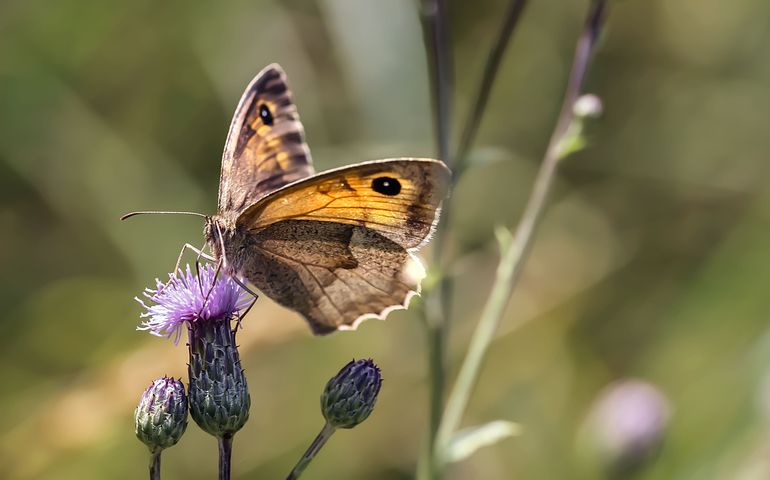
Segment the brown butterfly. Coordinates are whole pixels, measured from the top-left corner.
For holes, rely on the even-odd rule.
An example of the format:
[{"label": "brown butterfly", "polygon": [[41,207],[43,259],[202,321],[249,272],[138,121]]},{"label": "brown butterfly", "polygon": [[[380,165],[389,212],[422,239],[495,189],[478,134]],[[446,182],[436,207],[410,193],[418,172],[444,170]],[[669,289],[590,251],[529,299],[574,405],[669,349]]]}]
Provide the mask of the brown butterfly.
[{"label": "brown butterfly", "polygon": [[315,174],[301,124],[283,70],[273,63],[261,71],[246,88],[231,123],[222,161],[217,214],[206,218],[204,235],[214,257],[204,256],[221,264],[222,270],[237,279],[245,279],[275,301],[302,314],[316,334],[325,334],[341,329],[354,329],[364,319],[374,317],[382,319],[392,310],[406,307],[412,295],[418,292],[425,273],[421,263],[411,253],[428,241],[438,220],[441,202],[447,193],[451,173],[442,162],[430,159],[402,158],[367,162]]}]

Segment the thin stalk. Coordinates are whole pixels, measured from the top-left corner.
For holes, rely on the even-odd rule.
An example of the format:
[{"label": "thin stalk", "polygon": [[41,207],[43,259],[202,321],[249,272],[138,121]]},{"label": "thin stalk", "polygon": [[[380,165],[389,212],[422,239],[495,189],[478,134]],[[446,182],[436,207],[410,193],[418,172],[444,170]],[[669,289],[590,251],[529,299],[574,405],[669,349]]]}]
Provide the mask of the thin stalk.
[{"label": "thin stalk", "polygon": [[152,453],[149,465],[149,476],[150,480],[160,480],[161,476],[160,477],[161,461],[161,451],[155,452],[157,453]]},{"label": "thin stalk", "polygon": [[219,455],[219,480],[230,480],[231,474],[231,459],[232,451],[233,435],[226,435],[222,437],[218,437]]},{"label": "thin stalk", "polygon": [[465,122],[454,158],[455,162],[453,168],[455,181],[464,171],[467,165],[467,156],[480,126],[497,73],[504,53],[526,5],[528,0],[511,0],[502,25],[486,61],[481,81],[476,92],[475,99],[471,112]]},{"label": "thin stalk", "polygon": [[563,155],[563,143],[574,119],[573,106],[580,93],[590,59],[605,16],[606,0],[595,0],[592,4],[582,33],[578,40],[570,75],[559,116],[534,183],[533,189],[511,242],[502,242],[501,257],[494,284],[483,310],[454,385],[449,395],[436,440],[436,463],[443,463],[444,452],[453,434],[458,428],[475,385],[488,348],[493,339],[509,299],[519,280],[523,265],[531,246],[534,231],[543,213],[548,193],[553,182],[559,161]]},{"label": "thin stalk", "polygon": [[[449,45],[446,4],[445,0],[421,0],[421,21],[427,57],[432,97],[432,105],[437,155],[446,165],[451,165],[450,152],[451,97],[451,88],[453,81],[453,71]],[[445,347],[448,327],[446,286],[442,280],[434,291],[427,296],[425,304],[425,318],[430,388],[429,393],[429,423],[426,449],[421,460],[425,468],[420,469],[432,477],[433,466],[432,461],[436,433],[442,412],[446,379],[445,356]],[[445,242],[443,231],[439,231],[435,239],[433,254],[435,264],[440,265],[445,256],[443,246]]]},{"label": "thin stalk", "polygon": [[451,166],[449,147],[451,112],[451,88],[453,81],[452,64],[449,52],[449,45],[446,4],[444,0],[422,0],[421,18],[423,29],[424,42],[428,56],[428,64],[430,77],[433,109],[436,132],[438,158]]},{"label": "thin stalk", "polygon": [[[435,263],[444,262],[440,267],[443,273],[436,288],[434,306],[427,308],[430,340],[431,344],[442,345],[442,352],[429,351],[429,363],[431,369],[435,394],[431,397],[430,431],[435,432],[440,422],[443,405],[443,393],[447,377],[443,372],[443,349],[449,336],[448,327],[450,317],[454,283],[452,278],[447,274],[446,233],[450,224],[453,206],[450,198],[444,202],[442,209],[442,227],[437,231],[434,240]],[[456,184],[466,168],[468,152],[477,132],[486,107],[493,84],[497,74],[502,57],[528,0],[512,0],[506,13],[504,22],[490,51],[470,116],[466,119],[456,152],[452,159],[453,176],[452,183]],[[437,374],[435,368],[442,368],[442,375]]]},{"label": "thin stalk", "polygon": [[286,480],[294,480],[298,478],[325,444],[334,432],[335,428],[327,422],[324,426],[290,473],[286,478]]}]

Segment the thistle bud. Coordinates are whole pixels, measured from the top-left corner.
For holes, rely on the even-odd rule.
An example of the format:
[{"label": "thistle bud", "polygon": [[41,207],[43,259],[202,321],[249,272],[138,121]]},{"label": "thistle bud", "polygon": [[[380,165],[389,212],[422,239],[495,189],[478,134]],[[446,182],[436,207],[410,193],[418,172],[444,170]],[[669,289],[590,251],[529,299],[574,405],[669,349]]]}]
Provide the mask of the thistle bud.
[{"label": "thistle bud", "polygon": [[329,380],[321,397],[321,408],[324,416],[329,425],[336,428],[352,428],[365,420],[373,410],[382,382],[380,370],[370,358],[365,360],[353,360],[343,367],[338,374]]},{"label": "thistle bud", "polygon": [[172,378],[164,377],[154,381],[144,392],[135,411],[135,432],[137,436],[150,450],[154,454],[177,443],[185,431],[187,425],[188,403],[182,382]]},{"label": "thistle bud", "polygon": [[584,94],[576,100],[573,106],[573,111],[574,115],[580,118],[595,118],[601,116],[603,107],[601,100],[598,96],[591,94]]},{"label": "thistle bud", "polygon": [[205,432],[218,437],[231,436],[243,427],[249,417],[250,397],[244,372],[241,365],[230,318],[191,323],[189,330],[189,381],[190,413],[194,420]]}]

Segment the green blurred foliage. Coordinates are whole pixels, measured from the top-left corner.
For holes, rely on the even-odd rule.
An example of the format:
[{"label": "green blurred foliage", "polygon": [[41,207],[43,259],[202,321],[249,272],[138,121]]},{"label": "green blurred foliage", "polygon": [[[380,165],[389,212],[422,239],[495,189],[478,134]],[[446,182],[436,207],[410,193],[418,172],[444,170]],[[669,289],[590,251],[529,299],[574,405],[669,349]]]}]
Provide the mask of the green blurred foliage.
[{"label": "green blurred foliage", "polygon": [[[4,0],[0,7],[0,226],[3,232],[0,334],[0,464],[4,479],[142,478],[148,458],[132,430],[132,409],[146,385],[163,374],[185,376],[186,348],[134,331],[140,308],[131,298],[172,267],[181,244],[203,242],[197,218],[157,217],[118,222],[122,212],[150,207],[214,212],[220,154],[230,118],[244,85],[266,64],[279,61],[288,72],[318,170],[374,158],[433,155],[433,145],[427,74],[416,2],[364,0],[189,2],[180,1]],[[613,379],[638,376],[658,385],[673,404],[672,428],[655,462],[638,476],[645,479],[768,478],[770,467],[764,455],[770,446],[768,367],[770,360],[770,217],[768,113],[770,109],[770,6],[764,0],[627,0],[615,2],[586,87],[604,100],[604,117],[587,125],[589,147],[564,163],[522,282],[514,296],[469,410],[466,427],[499,418],[518,422],[524,433],[478,452],[449,471],[449,478],[598,478],[598,460],[585,453],[581,428],[596,394]],[[386,378],[373,416],[355,430],[338,433],[307,471],[308,478],[411,478],[422,446],[427,407],[424,332],[415,311],[392,313],[389,323],[369,321],[356,332],[314,339],[300,319],[263,298],[243,325],[242,356],[252,391],[252,418],[236,438],[233,471],[237,478],[278,478],[286,474],[322,424],[318,401],[324,382],[352,357],[374,357]],[[486,295],[497,258],[493,238],[495,224],[515,225],[552,127],[587,2],[532,1],[507,52],[473,155],[474,166],[456,187],[453,235],[458,254],[450,362],[454,372]],[[455,126],[460,126],[506,4],[503,0],[449,3],[456,80]],[[163,455],[166,478],[213,478],[216,466],[216,443],[192,424],[182,441]]]}]

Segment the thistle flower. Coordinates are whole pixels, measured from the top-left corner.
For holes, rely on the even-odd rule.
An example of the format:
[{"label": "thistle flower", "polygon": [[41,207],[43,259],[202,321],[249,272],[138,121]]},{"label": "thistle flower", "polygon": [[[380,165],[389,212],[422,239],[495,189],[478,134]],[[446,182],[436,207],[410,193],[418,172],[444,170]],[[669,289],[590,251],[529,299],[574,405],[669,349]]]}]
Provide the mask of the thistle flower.
[{"label": "thistle flower", "polygon": [[353,360],[347,364],[333,377],[328,381],[321,397],[321,410],[326,421],[321,431],[317,436],[289,474],[287,480],[297,479],[338,428],[350,429],[364,421],[372,413],[382,382],[380,370],[370,358],[365,360]]},{"label": "thistle flower", "polygon": [[352,428],[365,420],[373,410],[382,383],[380,371],[371,359],[364,360],[353,360],[343,367],[338,374],[329,380],[321,397],[321,406],[324,417],[330,424],[337,428]]},{"label": "thistle flower", "polygon": [[211,265],[206,265],[201,269],[199,279],[193,274],[188,264],[185,271],[180,270],[174,274],[169,274],[170,280],[166,285],[156,278],[156,289],[146,288],[143,295],[155,304],[147,305],[141,298],[135,298],[146,310],[139,317],[146,318],[137,329],[147,331],[156,336],[174,337],[175,345],[179,342],[184,326],[195,322],[232,317],[245,309],[250,301],[246,292],[233,280],[223,275],[218,282],[215,277],[216,271]]},{"label": "thistle flower", "polygon": [[144,392],[135,411],[135,432],[137,436],[150,450],[154,454],[177,443],[185,431],[187,425],[188,405],[183,384],[179,380],[165,376],[154,381]]},{"label": "thistle flower", "polygon": [[146,311],[141,316],[146,319],[139,328],[159,336],[174,337],[175,344],[180,340],[182,327],[187,326],[189,359],[188,367],[189,385],[188,393],[190,414],[195,422],[206,432],[218,438],[220,449],[220,478],[229,478],[230,460],[233,436],[249,419],[250,397],[235,340],[236,332],[231,323],[248,306],[249,298],[236,281],[225,275],[218,277],[215,269],[209,264],[201,269],[199,278],[195,276],[188,265],[185,273],[180,271],[165,285],[156,279],[156,289],[146,289],[144,295],[155,304],[149,305],[138,299]]}]

